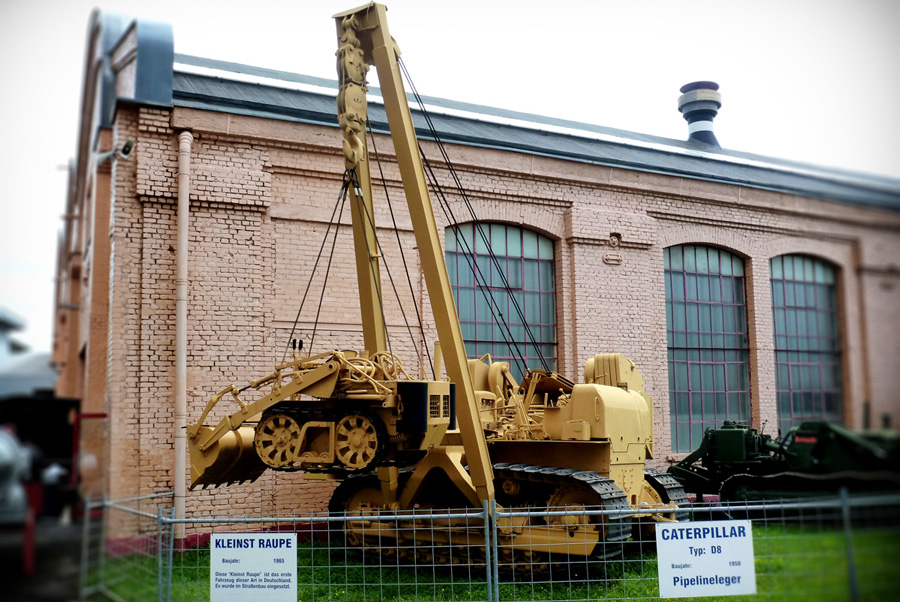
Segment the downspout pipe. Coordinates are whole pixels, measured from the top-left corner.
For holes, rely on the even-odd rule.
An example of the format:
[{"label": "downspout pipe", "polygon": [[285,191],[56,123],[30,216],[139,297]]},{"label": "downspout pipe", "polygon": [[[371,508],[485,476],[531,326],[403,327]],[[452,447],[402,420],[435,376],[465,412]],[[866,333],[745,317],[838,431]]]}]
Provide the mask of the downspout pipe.
[{"label": "downspout pipe", "polygon": [[[186,427],[187,421],[187,328],[188,274],[188,235],[190,219],[189,203],[191,182],[191,152],[193,137],[191,131],[183,131],[178,134],[179,151],[178,156],[177,191],[178,197],[177,225],[176,292],[176,366],[175,389],[175,426],[174,441],[175,457],[174,502],[175,520],[185,519],[187,439]],[[175,537],[182,540],[185,535],[185,527],[183,522],[177,522]]]}]

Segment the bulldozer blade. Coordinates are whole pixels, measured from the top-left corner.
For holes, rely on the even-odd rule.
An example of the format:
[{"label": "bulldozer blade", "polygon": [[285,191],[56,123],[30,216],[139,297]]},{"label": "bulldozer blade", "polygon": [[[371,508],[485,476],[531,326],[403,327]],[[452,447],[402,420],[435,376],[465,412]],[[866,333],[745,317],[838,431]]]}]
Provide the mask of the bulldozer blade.
[{"label": "bulldozer blade", "polygon": [[254,481],[268,468],[259,458],[254,447],[254,427],[246,426],[227,432],[204,452],[199,446],[214,429],[202,425],[196,437],[189,438],[189,445],[191,461],[191,489],[201,486],[205,487],[211,485],[215,486]]}]

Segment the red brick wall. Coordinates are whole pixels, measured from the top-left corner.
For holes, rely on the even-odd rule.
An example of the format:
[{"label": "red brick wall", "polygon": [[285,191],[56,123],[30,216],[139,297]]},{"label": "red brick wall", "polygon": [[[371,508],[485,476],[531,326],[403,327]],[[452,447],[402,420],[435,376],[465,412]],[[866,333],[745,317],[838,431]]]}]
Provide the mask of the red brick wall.
[{"label": "red brick wall", "polygon": [[[111,498],[172,490],[173,484],[174,364],[177,131],[193,130],[189,266],[188,355],[188,422],[196,420],[211,395],[231,383],[242,386],[280,362],[337,196],[343,166],[337,129],[199,111],[119,108],[117,138],[136,138],[136,160],[118,163],[113,211],[108,406],[110,417]],[[775,433],[774,357],[768,274],[768,258],[783,253],[811,253],[839,265],[846,372],[845,390],[849,424],[860,426],[863,400],[870,398],[874,415],[890,411],[897,425],[900,413],[894,392],[900,367],[900,278],[888,266],[900,256],[899,214],[738,187],[483,149],[450,146],[448,150],[480,218],[524,225],[556,240],[560,371],[580,381],[583,362],[599,352],[621,351],[636,362],[655,401],[656,466],[670,456],[662,248],[689,243],[724,246],[747,260],[754,421]],[[414,376],[425,376],[421,340],[411,341],[399,309],[424,300],[425,331],[431,348],[435,335],[391,144],[380,136],[377,144],[413,282],[411,294],[398,258],[383,188],[375,182],[376,217],[387,263],[399,289],[400,303],[393,297],[384,268],[385,308],[393,348]],[[331,486],[292,474],[269,472],[254,484],[189,494],[188,511],[195,515],[264,513],[324,509]],[[349,207],[345,207],[314,349],[359,348],[362,342],[349,224]],[[308,340],[317,307],[330,241],[298,323],[297,335]],[[449,194],[450,207],[460,221],[467,221],[460,197]],[[224,402],[209,419],[216,422],[229,410]],[[447,170],[438,169],[440,181],[450,190]],[[431,144],[424,144],[430,157],[438,157]],[[417,335],[414,313],[406,315]],[[448,223],[438,209],[440,228]]]}]

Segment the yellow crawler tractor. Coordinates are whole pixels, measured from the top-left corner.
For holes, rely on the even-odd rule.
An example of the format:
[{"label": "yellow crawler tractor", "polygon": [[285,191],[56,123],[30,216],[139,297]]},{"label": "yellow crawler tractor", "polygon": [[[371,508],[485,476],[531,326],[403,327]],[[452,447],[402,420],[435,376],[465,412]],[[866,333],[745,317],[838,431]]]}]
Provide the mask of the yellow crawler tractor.
[{"label": "yellow crawler tractor", "polygon": [[[338,59],[339,81],[338,112],[352,205],[354,240],[366,352],[334,351],[309,357],[299,355],[245,388],[260,392],[257,400],[247,403],[233,385],[213,396],[197,423],[188,427],[193,487],[237,483],[256,480],[266,469],[304,471],[305,477],[340,480],[329,509],[359,515],[424,508],[480,508],[492,498],[503,508],[527,507],[600,508],[620,511],[618,518],[593,520],[581,525],[556,515],[498,523],[503,557],[513,562],[520,556],[533,560],[552,551],[592,557],[617,554],[631,533],[629,512],[634,508],[657,508],[652,520],[675,521],[686,494],[674,478],[644,468],[653,451],[652,399],[646,394],[641,373],[621,354],[600,354],[585,363],[584,382],[577,384],[552,370],[530,370],[517,384],[506,362],[467,359],[416,137],[398,66],[399,50],[388,32],[384,6],[374,3],[335,16],[339,40]],[[413,380],[399,358],[386,350],[386,330],[380,307],[380,257],[374,229],[369,157],[365,132],[367,119],[366,74],[371,63],[376,67],[440,343],[434,373],[446,372],[447,380]],[[347,523],[348,541],[361,545],[401,544],[405,531],[396,530],[392,536],[362,519]],[[211,410],[228,395],[238,408],[214,426],[203,425]],[[436,544],[442,533],[431,531]]]}]

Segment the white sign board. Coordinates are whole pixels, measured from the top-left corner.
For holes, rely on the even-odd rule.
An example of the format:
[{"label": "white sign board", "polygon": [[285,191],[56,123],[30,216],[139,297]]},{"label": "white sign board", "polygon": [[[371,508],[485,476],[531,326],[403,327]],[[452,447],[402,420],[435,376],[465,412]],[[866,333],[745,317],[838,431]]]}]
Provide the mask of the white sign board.
[{"label": "white sign board", "polygon": [[212,534],[210,542],[210,602],[297,602],[297,533],[279,534],[239,533]]},{"label": "white sign board", "polygon": [[694,597],[756,594],[756,582],[751,521],[746,520],[658,523],[656,529],[660,597]]}]

